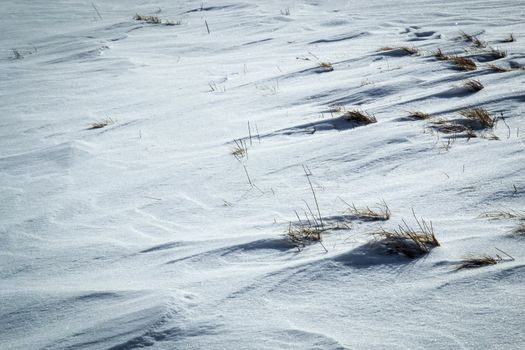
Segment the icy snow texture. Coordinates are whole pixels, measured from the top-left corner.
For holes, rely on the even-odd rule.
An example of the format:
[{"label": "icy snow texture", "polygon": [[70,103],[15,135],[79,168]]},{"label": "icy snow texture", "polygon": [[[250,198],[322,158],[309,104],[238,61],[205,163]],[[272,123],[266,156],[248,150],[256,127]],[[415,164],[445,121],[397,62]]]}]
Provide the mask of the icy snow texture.
[{"label": "icy snow texture", "polygon": [[[479,216],[490,210],[524,210],[525,70],[496,73],[486,67],[490,63],[517,68],[525,65],[525,2],[518,0],[382,1],[140,1],[132,0],[90,1],[5,0],[0,3],[0,199],[0,342],[2,349],[221,349],[524,349],[524,241],[510,235],[520,218],[489,220]],[[370,232],[397,227],[403,218],[413,225],[412,211],[432,222],[441,245],[419,260],[383,255],[370,245]],[[307,165],[325,222],[350,224],[349,228],[325,233],[326,254],[318,243],[298,251],[284,237],[289,223],[313,201],[302,165]],[[408,111],[422,111],[447,119],[460,119],[459,110],[478,105],[505,119],[492,131],[480,131],[476,139],[432,133],[428,121],[407,120]],[[387,222],[346,222],[344,200],[362,207],[384,199],[393,212]],[[455,264],[468,253],[498,255],[497,247],[516,259],[474,270],[455,271]],[[476,60],[479,69],[465,73],[430,56],[438,47],[448,54],[463,54]],[[379,122],[365,126],[343,120],[334,109],[337,104],[373,113]],[[500,60],[483,53],[460,37],[463,30],[508,53]],[[246,159],[232,157],[233,140],[248,137],[248,121],[252,136]],[[181,22],[180,26],[153,25],[132,20],[135,13]],[[478,78],[486,88],[474,94],[462,88],[463,81]],[[104,128],[87,131],[90,124],[110,117],[116,122]],[[383,47],[418,47],[418,57],[400,50],[378,51]],[[319,62],[331,62],[333,72],[319,68]],[[500,42],[512,32],[516,42]],[[254,185],[249,185],[244,166]]]}]

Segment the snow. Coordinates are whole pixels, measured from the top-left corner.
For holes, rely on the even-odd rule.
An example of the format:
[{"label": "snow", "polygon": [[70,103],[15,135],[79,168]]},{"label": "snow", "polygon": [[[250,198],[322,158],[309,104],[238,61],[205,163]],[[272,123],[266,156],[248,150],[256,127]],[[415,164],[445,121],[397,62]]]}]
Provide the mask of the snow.
[{"label": "snow", "polygon": [[[94,3],[82,1],[4,0],[0,5],[0,103],[0,341],[3,349],[295,349],[523,349],[525,256],[522,239],[511,233],[524,218],[525,123],[523,118],[525,50],[524,3],[518,0],[424,1],[213,1],[115,0]],[[395,229],[403,220],[415,227],[414,214],[432,222],[440,246],[418,259],[384,254],[370,234],[381,229]],[[436,132],[430,127],[437,119],[461,119],[459,112],[469,107],[482,107],[503,118],[493,130],[478,131],[470,138]],[[286,238],[288,227],[310,207],[317,212],[308,179],[312,182],[322,218],[340,229],[324,232],[322,242],[297,249]],[[349,220],[347,203],[371,207],[383,199],[393,213],[388,221]],[[474,59],[479,69],[463,72],[431,56],[438,49]],[[476,269],[456,270],[457,264],[468,254],[502,256],[500,263]],[[335,106],[360,109],[376,116],[378,123],[362,125],[345,121]],[[508,55],[498,60],[460,37],[463,30]],[[133,19],[134,14],[158,16],[164,21],[182,21],[173,26],[144,23]],[[486,88],[473,94],[461,86],[467,79],[478,79]],[[240,138],[248,147],[248,156],[237,160],[231,153]],[[435,115],[430,120],[412,120],[406,116],[414,110]],[[379,51],[386,47],[418,47],[420,55],[408,55],[402,50]],[[517,217],[484,217],[495,211],[518,213]],[[489,63],[513,69],[502,74],[490,70]],[[89,129],[92,122],[114,120],[104,128]],[[319,69],[320,62],[332,63],[333,71]],[[517,41],[501,42],[512,32]]]}]

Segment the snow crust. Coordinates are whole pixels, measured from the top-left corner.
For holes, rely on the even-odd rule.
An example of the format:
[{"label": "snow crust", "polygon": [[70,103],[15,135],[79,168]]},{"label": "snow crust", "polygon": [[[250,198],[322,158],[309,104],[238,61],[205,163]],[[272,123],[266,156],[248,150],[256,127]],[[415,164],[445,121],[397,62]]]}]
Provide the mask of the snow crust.
[{"label": "snow crust", "polygon": [[[525,262],[524,239],[512,233],[524,217],[525,124],[523,114],[525,98],[525,2],[517,0],[385,1],[188,1],[114,0],[94,3],[83,1],[5,0],[0,3],[0,272],[0,345],[4,349],[339,349],[524,349]],[[385,254],[376,248],[371,232],[395,228],[404,221],[415,226],[413,213],[432,223],[441,245],[420,259]],[[324,232],[322,242],[298,249],[285,238],[290,223],[315,205],[308,179],[312,182],[322,218],[340,229]],[[476,130],[476,137],[440,133],[431,128],[436,119],[461,120],[460,110],[481,106],[500,119],[493,130]],[[384,222],[349,219],[347,202],[359,207],[373,206],[384,199],[393,215]],[[512,256],[495,265],[469,270],[455,270],[458,263],[468,254],[502,255],[501,250]],[[432,55],[439,47],[445,54],[471,57],[479,68],[464,72]],[[365,125],[345,121],[339,107],[356,108],[376,116],[377,123]],[[499,59],[462,38],[462,31],[507,54]],[[157,16],[176,25],[150,24],[132,19],[135,14]],[[486,87],[478,92],[467,91],[462,83],[475,78]],[[234,158],[235,139],[247,144],[247,157]],[[415,110],[436,116],[426,121],[407,118]],[[112,122],[102,129],[89,129],[91,124],[110,117]],[[408,55],[401,47],[417,47],[420,55]],[[509,72],[494,72],[488,64],[509,68]],[[486,217],[493,212],[522,214]],[[332,71],[318,67],[323,62],[332,64]],[[512,32],[516,41],[503,42]]]}]

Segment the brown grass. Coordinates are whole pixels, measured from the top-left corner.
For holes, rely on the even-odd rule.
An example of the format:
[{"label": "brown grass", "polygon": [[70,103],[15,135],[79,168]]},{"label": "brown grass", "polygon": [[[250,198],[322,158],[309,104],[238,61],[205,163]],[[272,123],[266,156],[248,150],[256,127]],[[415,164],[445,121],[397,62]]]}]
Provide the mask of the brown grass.
[{"label": "brown grass", "polygon": [[482,48],[486,47],[486,43],[481,40],[477,37],[475,36],[462,31],[461,30],[461,35],[464,40],[470,42],[475,46],[479,48]]},{"label": "brown grass", "polygon": [[410,111],[408,117],[410,118],[420,120],[425,120],[431,118],[432,116],[431,114],[420,111]]},{"label": "brown grass", "polygon": [[419,54],[419,49],[415,47],[401,46],[403,47],[383,47],[378,50],[381,51],[388,51],[399,50],[407,54],[408,55],[415,55]]},{"label": "brown grass", "polygon": [[88,130],[98,129],[103,128],[107,126],[115,123],[115,122],[112,118],[108,117],[106,118],[92,123],[88,128]]},{"label": "brown grass", "polygon": [[240,161],[243,157],[248,157],[248,147],[246,141],[247,140],[240,139],[238,140],[234,140],[235,145],[231,153],[233,155]]},{"label": "brown grass", "polygon": [[463,84],[463,87],[470,91],[477,92],[483,89],[484,87],[484,86],[479,80],[471,79],[470,79]]},{"label": "brown grass", "polygon": [[472,60],[472,59],[455,55],[451,55],[453,56],[448,56],[448,61],[450,61],[455,64],[456,67],[461,70],[468,71],[472,71],[477,69],[476,63]]},{"label": "brown grass", "polygon": [[500,256],[494,257],[487,255],[482,255],[480,256],[472,256],[464,258],[459,264],[456,270],[467,269],[478,268],[486,266],[494,265],[501,261]]},{"label": "brown grass", "polygon": [[345,202],[349,206],[348,212],[353,218],[365,221],[384,221],[389,220],[391,216],[391,212],[388,206],[384,200],[375,205],[375,206],[371,208],[367,206],[366,207],[358,208],[352,203],[351,205]]},{"label": "brown grass", "polygon": [[377,119],[372,115],[360,110],[356,109],[346,111],[343,115],[343,118],[349,121],[356,122],[362,124],[367,124],[376,123]]},{"label": "brown grass", "polygon": [[498,118],[492,116],[488,111],[482,108],[478,107],[469,108],[460,112],[461,115],[467,119],[479,122],[483,128],[493,128]]},{"label": "brown grass", "polygon": [[509,72],[513,70],[510,68],[500,66],[493,64],[488,64],[488,68],[492,71],[498,73]]},{"label": "brown grass", "polygon": [[133,18],[135,20],[145,22],[151,24],[161,24],[161,21],[159,17],[155,16],[148,16],[136,14]]},{"label": "brown grass", "polygon": [[433,54],[434,57],[438,60],[449,60],[450,58],[450,56],[443,53],[441,49],[439,47]]},{"label": "brown grass", "polygon": [[393,254],[402,255],[412,259],[419,257],[428,253],[435,247],[440,246],[440,242],[436,239],[431,221],[427,223],[424,219],[419,219],[414,215],[418,228],[418,229],[411,228],[403,219],[403,224],[399,225],[397,229],[390,230],[382,229],[378,232],[373,233],[378,237],[377,244],[378,244],[385,248],[388,254]]},{"label": "brown grass", "polygon": [[464,125],[458,123],[454,121],[450,121],[445,119],[441,119],[433,122],[430,125],[431,128],[445,134],[457,134],[461,133],[466,132],[470,135],[475,136],[474,131],[470,128]]},{"label": "brown grass", "polygon": [[331,63],[327,62],[320,62],[319,64],[319,68],[326,72],[330,72],[334,70],[334,69]]}]

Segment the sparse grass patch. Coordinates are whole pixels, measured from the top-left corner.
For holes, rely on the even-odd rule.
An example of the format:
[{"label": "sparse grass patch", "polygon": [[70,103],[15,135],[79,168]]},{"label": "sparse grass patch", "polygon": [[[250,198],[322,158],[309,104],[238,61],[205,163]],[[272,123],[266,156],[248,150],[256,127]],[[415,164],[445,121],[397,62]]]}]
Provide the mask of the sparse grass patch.
[{"label": "sparse grass patch", "polygon": [[465,132],[471,137],[475,137],[474,131],[470,128],[464,125],[459,123],[456,121],[452,121],[444,119],[433,121],[430,125],[431,128],[439,132],[446,134],[459,134]]},{"label": "sparse grass patch", "polygon": [[111,117],[107,117],[107,118],[92,123],[88,128],[88,130],[98,129],[103,128],[107,126],[115,123],[115,119],[114,121]]},{"label": "sparse grass patch", "polygon": [[488,68],[492,71],[498,73],[509,72],[513,70],[510,68],[500,66],[493,64],[488,64]]},{"label": "sparse grass patch", "polygon": [[356,122],[362,124],[367,124],[376,123],[377,119],[372,115],[360,110],[356,109],[351,109],[353,110],[348,110],[344,113],[342,117],[348,121]]},{"label": "sparse grass patch", "polygon": [[477,65],[476,64],[472,59],[455,55],[451,55],[453,56],[447,56],[448,58],[447,60],[452,62],[459,70],[470,71],[476,70],[477,69]]},{"label": "sparse grass patch", "polygon": [[305,220],[300,220],[298,216],[298,221],[294,223],[290,222],[287,233],[287,237],[290,242],[299,248],[299,249],[316,242],[321,242],[322,238],[322,233],[328,230],[320,226],[317,222],[313,222],[308,218]]},{"label": "sparse grass patch", "polygon": [[375,205],[374,207],[370,208],[369,206],[358,208],[352,203],[351,205],[345,202],[349,206],[348,212],[353,218],[365,221],[384,221],[389,220],[391,216],[391,212],[388,206],[384,200]]},{"label": "sparse grass patch", "polygon": [[321,62],[319,63],[319,67],[322,71],[326,72],[330,72],[334,70],[334,69],[331,63],[329,62]]},{"label": "sparse grass patch", "polygon": [[493,117],[488,111],[482,108],[478,107],[469,108],[460,112],[461,115],[470,120],[478,122],[482,128],[493,128],[497,120],[497,117]]},{"label": "sparse grass patch", "polygon": [[428,119],[432,117],[432,115],[428,113],[420,111],[411,111],[410,113],[409,111],[408,117],[413,119],[420,120],[424,120]]},{"label": "sparse grass patch", "polygon": [[403,224],[399,225],[397,229],[390,230],[382,229],[378,232],[373,233],[377,238],[377,243],[384,248],[388,254],[393,254],[402,255],[412,259],[417,258],[430,252],[434,247],[441,246],[435,236],[432,222],[426,222],[423,218],[419,219],[414,215],[418,228],[415,229],[410,226],[403,220]]},{"label": "sparse grass patch", "polygon": [[443,53],[441,49],[439,47],[433,54],[434,57],[438,60],[449,60],[450,58],[450,56]]},{"label": "sparse grass patch", "polygon": [[245,157],[247,158],[248,156],[248,147],[246,141],[247,140],[239,139],[238,140],[234,140],[235,145],[231,153],[232,155],[240,161],[241,159]]},{"label": "sparse grass patch", "polygon": [[455,270],[467,269],[478,268],[486,266],[494,265],[501,261],[501,259],[499,256],[495,257],[488,255],[482,255],[478,256],[470,256],[463,259],[459,264]]},{"label": "sparse grass patch", "polygon": [[469,34],[465,32],[461,31],[461,35],[464,40],[468,42],[470,42],[475,46],[481,48],[482,48],[486,47],[486,43],[484,42],[474,35]]},{"label": "sparse grass patch", "polygon": [[160,24],[162,23],[160,18],[156,16],[141,15],[137,14],[133,17],[134,20],[139,21],[145,22],[151,24]]},{"label": "sparse grass patch", "polygon": [[403,47],[383,47],[378,50],[381,51],[390,51],[399,50],[403,52],[408,55],[415,55],[419,54],[419,49],[415,47],[401,46]]},{"label": "sparse grass patch", "polygon": [[483,89],[484,87],[484,86],[479,80],[471,79],[469,80],[467,80],[463,85],[464,88],[470,91],[477,92]]}]

